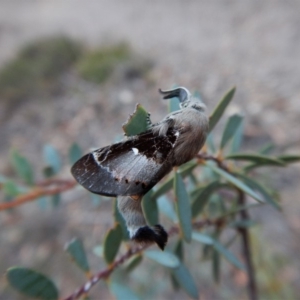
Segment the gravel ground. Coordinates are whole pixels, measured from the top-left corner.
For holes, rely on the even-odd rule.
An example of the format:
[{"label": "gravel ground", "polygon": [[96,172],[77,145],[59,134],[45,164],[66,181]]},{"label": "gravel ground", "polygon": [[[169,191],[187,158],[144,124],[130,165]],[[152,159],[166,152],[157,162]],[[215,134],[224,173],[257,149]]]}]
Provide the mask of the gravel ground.
[{"label": "gravel ground", "polygon": [[[17,147],[39,167],[42,145],[48,142],[53,144],[65,154],[68,146],[75,140],[86,150],[91,146],[99,147],[111,142],[111,137],[121,133],[120,126],[134,107],[136,102],[140,102],[152,112],[154,121],[160,119],[165,113],[165,107],[160,102],[157,92],[158,87],[167,88],[176,83],[200,91],[210,111],[226,90],[235,85],[237,89],[236,97],[228,113],[239,111],[245,115],[247,122],[246,131],[250,148],[266,140],[274,141],[280,148],[289,143],[289,151],[299,153],[300,147],[299,122],[300,112],[300,0],[284,1],[275,0],[257,1],[152,1],[150,5],[144,1],[69,1],[0,0],[0,67],[15,55],[21,46],[37,38],[50,35],[63,34],[79,39],[92,48],[101,45],[127,41],[138,54],[154,62],[154,66],[151,72],[152,84],[142,80],[126,81],[116,78],[111,82],[99,87],[82,82],[73,74],[63,80],[67,91],[58,97],[27,101],[16,107],[1,120],[0,172],[9,172],[7,158],[10,147]],[[270,246],[293,259],[286,281],[292,284],[300,280],[299,241],[300,224],[298,216],[300,212],[299,187],[300,172],[299,164],[287,170],[277,170],[272,175],[281,192],[285,209],[281,215],[268,210],[257,212],[257,218],[263,225],[262,237],[267,239]],[[13,248],[4,247],[0,257],[3,261],[9,256],[3,267],[18,263],[25,265],[29,256],[24,255],[35,248],[26,243],[28,249],[19,253],[16,247],[22,246],[19,232],[6,237],[1,236],[1,245],[8,243]],[[77,225],[84,219],[76,209],[74,217],[60,210],[54,219],[63,227],[62,218]],[[26,224],[28,232],[41,222],[45,225],[54,216],[48,213],[47,218]],[[59,235],[58,249],[72,234],[65,232]],[[25,216],[30,217],[37,211],[28,207],[22,218],[25,225]],[[48,254],[46,248],[38,249],[41,262]],[[4,224],[19,224],[6,215]],[[111,221],[105,219],[106,214],[101,212],[106,227]],[[69,176],[67,167],[63,175]]]}]

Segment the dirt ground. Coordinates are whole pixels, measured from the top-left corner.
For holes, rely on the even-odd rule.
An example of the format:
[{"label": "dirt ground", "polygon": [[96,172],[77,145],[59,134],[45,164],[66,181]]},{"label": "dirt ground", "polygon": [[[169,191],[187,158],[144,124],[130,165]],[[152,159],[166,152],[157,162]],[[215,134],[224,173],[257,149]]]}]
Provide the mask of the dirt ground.
[{"label": "dirt ground", "polygon": [[[127,82],[118,79],[98,87],[81,81],[77,82],[72,76],[65,79],[66,90],[63,95],[22,103],[11,111],[0,114],[0,138],[0,173],[10,173],[7,158],[12,147],[16,147],[39,168],[42,148],[45,143],[52,143],[66,156],[67,148],[76,140],[86,152],[91,147],[99,147],[110,143],[113,137],[121,133],[121,125],[132,111],[136,102],[142,103],[152,114],[154,121],[158,121],[166,113],[166,106],[161,104],[157,92],[157,88],[170,88],[174,83],[199,90],[210,112],[225,92],[233,86],[237,86],[237,92],[228,114],[238,111],[246,116],[247,145],[253,149],[264,141],[273,141],[281,150],[288,144],[288,152],[298,154],[300,149],[300,0],[281,1],[277,0],[255,1],[152,1],[151,5],[144,1],[74,1],[0,0],[0,67],[15,56],[21,46],[40,37],[62,34],[78,39],[90,47],[126,41],[139,54],[152,61],[154,66],[151,72],[152,85],[139,80]],[[94,240],[90,240],[87,248],[95,243],[96,236],[103,233],[89,221],[101,220],[107,229],[111,223],[109,215],[104,211],[94,212],[92,206],[82,205],[73,209],[72,214],[63,207],[54,214],[50,211],[39,213],[31,203],[12,216],[6,214],[2,219],[2,226],[10,227],[9,233],[1,234],[0,267],[1,275],[7,267],[17,264],[31,266],[32,260],[37,263],[36,267],[48,265],[43,261],[51,256],[51,251],[62,251],[63,245],[75,233],[83,236],[90,227]],[[271,175],[282,196],[284,211],[280,214],[268,208],[256,213],[256,220],[262,225],[261,240],[266,240],[269,249],[291,259],[283,275],[285,282],[300,291],[300,260],[298,255],[300,248],[300,199],[300,169],[298,164],[286,169],[278,169]],[[31,233],[35,235],[43,235],[47,232],[48,238],[57,237],[54,244],[40,236],[43,242],[38,245],[30,244],[25,237]],[[61,289],[65,295],[79,285],[64,279]],[[53,274],[58,273],[61,266],[57,263],[49,268]],[[69,177],[69,165],[65,166],[62,176]],[[73,193],[66,201],[67,205],[72,206]],[[79,226],[82,221],[84,229],[70,229]],[[24,232],[17,231],[20,226],[24,226]],[[212,299],[209,295],[204,293],[204,299]],[[70,231],[62,229],[67,223]],[[0,290],[5,284],[0,279]],[[93,110],[98,104],[98,111]],[[65,272],[73,272],[75,268]],[[87,206],[87,212],[82,212]]]}]

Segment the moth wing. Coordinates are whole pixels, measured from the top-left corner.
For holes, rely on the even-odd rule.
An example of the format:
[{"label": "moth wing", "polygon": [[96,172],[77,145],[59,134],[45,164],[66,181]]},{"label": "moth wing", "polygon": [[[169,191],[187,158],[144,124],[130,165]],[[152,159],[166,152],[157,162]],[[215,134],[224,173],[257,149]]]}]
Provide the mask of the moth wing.
[{"label": "moth wing", "polygon": [[98,194],[109,196],[128,195],[139,195],[144,194],[150,190],[155,184],[171,171],[172,167],[172,154],[174,146],[179,135],[178,131],[173,129],[169,129],[166,135],[161,136],[153,133],[151,130],[136,136],[126,141],[115,144],[99,149],[84,156],[73,165],[71,171],[76,180],[85,188],[91,192]]}]

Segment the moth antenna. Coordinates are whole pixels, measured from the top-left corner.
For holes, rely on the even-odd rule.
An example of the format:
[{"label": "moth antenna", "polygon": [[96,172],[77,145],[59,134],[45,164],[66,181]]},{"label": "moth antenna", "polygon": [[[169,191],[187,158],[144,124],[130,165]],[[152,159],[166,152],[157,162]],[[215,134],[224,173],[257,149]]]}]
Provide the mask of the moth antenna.
[{"label": "moth antenna", "polygon": [[170,90],[163,90],[159,89],[159,93],[163,95],[163,99],[168,99],[176,97],[180,98],[179,99],[180,103],[184,102],[188,100],[192,97],[191,93],[184,87],[181,87]]}]

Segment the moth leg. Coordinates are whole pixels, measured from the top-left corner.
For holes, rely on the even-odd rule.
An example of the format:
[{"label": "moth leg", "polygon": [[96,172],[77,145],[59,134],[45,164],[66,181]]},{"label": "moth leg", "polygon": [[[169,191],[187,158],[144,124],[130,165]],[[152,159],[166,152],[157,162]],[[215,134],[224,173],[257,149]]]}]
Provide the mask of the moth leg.
[{"label": "moth leg", "polygon": [[129,232],[130,238],[139,243],[146,244],[155,242],[159,247],[162,251],[167,243],[168,235],[162,226],[158,224],[152,227],[148,226],[143,213],[141,204],[142,196],[135,195],[134,198],[131,196],[118,196],[118,208],[124,219],[126,223],[127,229]]}]

